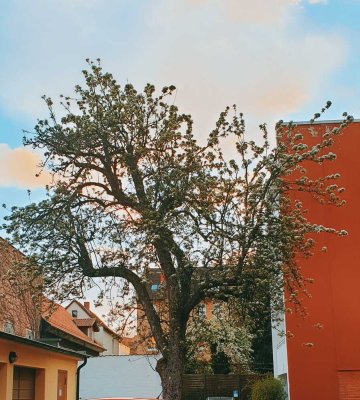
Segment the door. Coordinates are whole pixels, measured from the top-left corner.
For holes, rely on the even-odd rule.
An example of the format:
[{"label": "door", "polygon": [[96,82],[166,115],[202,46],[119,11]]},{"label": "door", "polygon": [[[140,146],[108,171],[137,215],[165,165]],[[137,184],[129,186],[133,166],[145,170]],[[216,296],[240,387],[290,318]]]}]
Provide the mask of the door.
[{"label": "door", "polygon": [[57,400],[67,400],[67,371],[58,370],[58,383]]},{"label": "door", "polygon": [[35,400],[35,377],[36,371],[35,369],[19,367],[15,366],[14,368],[13,381],[13,393],[12,400]]}]

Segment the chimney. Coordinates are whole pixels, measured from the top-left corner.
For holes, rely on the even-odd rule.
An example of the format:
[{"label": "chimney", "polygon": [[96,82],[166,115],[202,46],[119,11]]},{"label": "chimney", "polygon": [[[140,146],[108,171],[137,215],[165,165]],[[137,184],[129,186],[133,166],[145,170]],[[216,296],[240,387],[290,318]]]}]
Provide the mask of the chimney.
[{"label": "chimney", "polygon": [[84,307],[88,310],[90,310],[90,302],[86,301],[84,303]]}]

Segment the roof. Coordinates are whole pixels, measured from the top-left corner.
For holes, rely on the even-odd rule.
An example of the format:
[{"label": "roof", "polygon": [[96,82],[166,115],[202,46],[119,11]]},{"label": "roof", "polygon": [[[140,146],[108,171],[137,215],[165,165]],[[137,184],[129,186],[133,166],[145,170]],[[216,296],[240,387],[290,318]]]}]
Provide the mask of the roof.
[{"label": "roof", "polygon": [[89,318],[81,319],[75,318],[73,320],[78,327],[92,327],[96,322],[96,318]]},{"label": "roof", "polygon": [[149,273],[148,279],[150,284],[155,284],[159,285],[161,284],[163,279],[162,278],[162,273],[160,269],[155,269],[154,267]]},{"label": "roof", "polygon": [[[312,125],[331,124],[340,124],[344,121],[340,119],[336,120],[316,120],[312,123],[309,122],[311,121],[292,121],[293,124],[300,125]],[[360,121],[360,119],[355,119],[350,123],[359,123]],[[283,122],[282,125],[289,125],[290,123],[290,121],[286,122]]]},{"label": "roof", "polygon": [[70,304],[76,303],[84,312],[88,314],[90,318],[95,318],[97,323],[110,333],[112,336],[116,337],[119,341],[122,339],[121,336],[111,329],[99,316],[89,309],[87,308],[77,300],[73,300],[66,306],[66,310],[72,305]]},{"label": "roof", "polygon": [[25,254],[19,250],[6,239],[0,236],[0,245],[5,246],[10,249],[14,252],[21,256],[21,257],[26,258]]},{"label": "roof", "polygon": [[50,326],[67,334],[83,342],[86,347],[86,343],[87,344],[97,349],[97,351],[101,352],[105,350],[105,348],[101,346],[94,341],[81,331],[75,323],[70,315],[65,308],[60,305],[56,304],[52,304],[43,311],[42,316],[45,320]]},{"label": "roof", "polygon": [[29,339],[24,337],[11,334],[0,331],[0,339],[3,339],[39,348],[45,350],[60,353],[82,359],[86,357],[86,355],[82,353],[72,350],[54,346],[49,344],[44,343],[36,340]]}]

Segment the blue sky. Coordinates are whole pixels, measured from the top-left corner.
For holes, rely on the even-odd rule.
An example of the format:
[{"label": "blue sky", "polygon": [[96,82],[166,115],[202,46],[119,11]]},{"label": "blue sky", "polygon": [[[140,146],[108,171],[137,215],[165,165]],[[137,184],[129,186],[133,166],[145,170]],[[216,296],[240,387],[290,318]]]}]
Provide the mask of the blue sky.
[{"label": "blue sky", "polygon": [[[201,140],[211,128],[218,114],[226,105],[236,103],[246,115],[250,132],[260,121],[272,124],[278,119],[307,120],[329,99],[334,102],[326,118],[339,118],[345,110],[360,118],[360,0],[99,0],[55,0],[48,2],[37,0],[3,0],[0,18],[0,156],[0,204],[21,205],[42,198],[46,177],[35,179],[36,165],[41,156],[22,146],[22,129],[31,130],[37,119],[46,116],[46,110],[40,98],[43,93],[56,98],[60,93],[71,94],[73,86],[82,80],[81,71],[85,66],[85,58],[101,58],[104,68],[114,73],[122,84],[128,80],[141,87],[148,81],[160,86],[172,83],[178,87],[177,102],[180,107],[194,116],[196,133]],[[1,209],[0,219],[8,212]],[[30,200],[27,192],[29,187],[32,192]]]}]

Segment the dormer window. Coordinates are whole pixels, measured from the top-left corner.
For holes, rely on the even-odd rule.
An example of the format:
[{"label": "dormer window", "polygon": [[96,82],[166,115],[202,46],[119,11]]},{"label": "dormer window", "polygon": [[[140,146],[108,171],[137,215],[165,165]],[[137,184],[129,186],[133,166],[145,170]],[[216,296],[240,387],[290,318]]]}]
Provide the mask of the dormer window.
[{"label": "dormer window", "polygon": [[72,310],[72,316],[73,318],[77,318],[78,316],[78,311],[76,310]]},{"label": "dormer window", "polygon": [[203,304],[199,304],[196,309],[197,316],[200,318],[205,318],[206,316],[206,306]]},{"label": "dormer window", "polygon": [[151,287],[151,291],[153,292],[157,292],[159,289],[159,285],[157,284],[152,284]]}]

